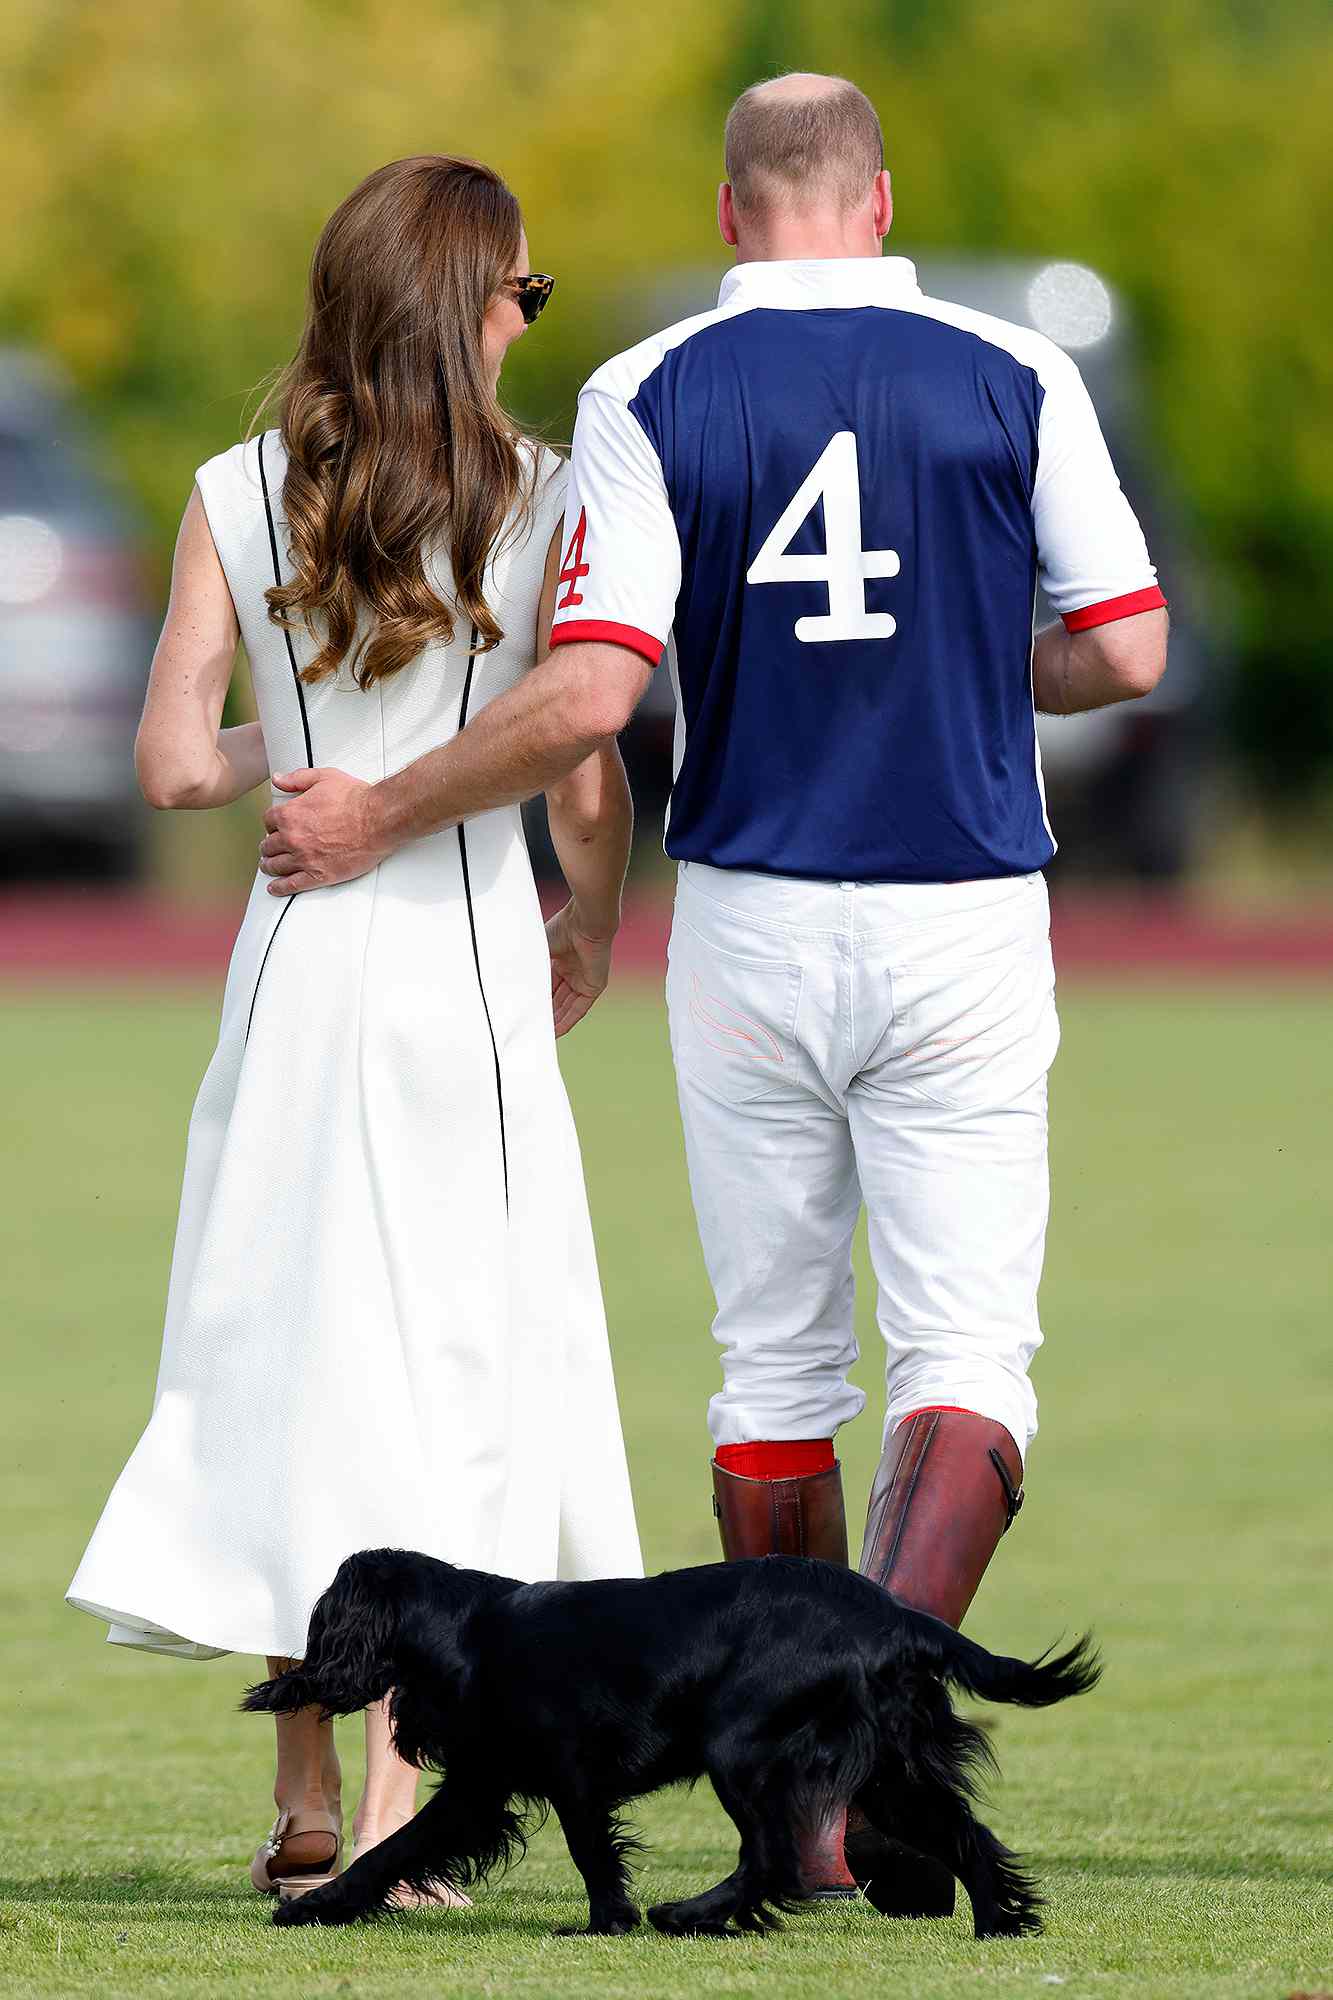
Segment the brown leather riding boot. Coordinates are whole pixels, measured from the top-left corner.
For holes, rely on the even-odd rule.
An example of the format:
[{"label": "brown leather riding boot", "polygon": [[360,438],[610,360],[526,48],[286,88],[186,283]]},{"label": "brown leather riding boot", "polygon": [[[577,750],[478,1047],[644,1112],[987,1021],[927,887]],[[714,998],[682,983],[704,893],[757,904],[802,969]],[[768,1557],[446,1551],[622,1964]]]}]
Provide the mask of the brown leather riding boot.
[{"label": "brown leather riding boot", "polygon": [[[999,1541],[1022,1505],[1022,1463],[1011,1435],[1002,1425],[970,1413],[935,1409],[916,1413],[894,1431],[886,1445],[872,1489],[860,1570],[906,1603],[959,1626]],[[919,1914],[950,1914],[954,1900],[954,1884],[941,1865],[917,1856],[904,1868],[902,1850],[853,1810],[844,1837],[845,1859],[871,1902],[888,1914],[904,1914],[904,1901],[917,1903]]]},{"label": "brown leather riding boot", "polygon": [[[778,1479],[752,1479],[732,1473],[713,1461],[714,1513],[719,1523],[724,1558],[729,1561],[772,1554],[818,1557],[845,1567],[849,1559],[840,1465],[817,1474]],[[810,1900],[825,1900],[856,1896],[858,1888],[841,1852],[844,1812],[837,1811],[823,1822],[802,1831],[799,1842],[801,1871]]]},{"label": "brown leather riding boot", "polygon": [[1011,1435],[1003,1425],[968,1412],[932,1409],[918,1412],[897,1427],[886,1444],[871,1493],[860,1570],[907,1603],[959,1627],[999,1542],[1023,1503],[1021,1458]]},{"label": "brown leather riding boot", "polygon": [[840,1464],[817,1474],[775,1479],[750,1479],[727,1470],[713,1461],[714,1512],[719,1524],[725,1561],[776,1554],[817,1557],[847,1567],[849,1562],[846,1520]]},{"label": "brown leather riding boot", "polygon": [[[816,1556],[846,1567],[848,1551],[840,1466],[819,1474],[776,1480],[753,1479],[734,1474],[714,1463],[714,1512],[719,1522],[724,1556],[728,1561],[773,1553]],[[840,1807],[816,1824],[802,1829],[799,1836],[800,1865],[809,1900],[841,1900],[864,1892],[882,1914],[896,1917],[952,1915],[955,1894],[953,1876],[938,1863],[876,1833],[858,1813],[852,1819],[859,1830],[853,1845],[861,1866],[843,1851],[849,1815]]]}]

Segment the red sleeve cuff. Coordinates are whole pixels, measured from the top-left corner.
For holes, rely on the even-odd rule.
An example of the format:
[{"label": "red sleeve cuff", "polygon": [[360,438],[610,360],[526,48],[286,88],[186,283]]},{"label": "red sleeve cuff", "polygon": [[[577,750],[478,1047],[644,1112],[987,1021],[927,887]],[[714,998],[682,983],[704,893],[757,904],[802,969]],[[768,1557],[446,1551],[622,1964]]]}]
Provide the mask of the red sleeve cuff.
[{"label": "red sleeve cuff", "polygon": [[606,643],[622,646],[640,655],[654,667],[658,665],[664,650],[664,644],[638,628],[617,623],[592,620],[577,620],[555,624],[551,636],[551,647],[564,643]]},{"label": "red sleeve cuff", "polygon": [[1062,620],[1067,630],[1072,633],[1088,629],[1151,610],[1166,607],[1167,601],[1159,588],[1154,585],[1131,593],[1090,605],[1062,614]]}]

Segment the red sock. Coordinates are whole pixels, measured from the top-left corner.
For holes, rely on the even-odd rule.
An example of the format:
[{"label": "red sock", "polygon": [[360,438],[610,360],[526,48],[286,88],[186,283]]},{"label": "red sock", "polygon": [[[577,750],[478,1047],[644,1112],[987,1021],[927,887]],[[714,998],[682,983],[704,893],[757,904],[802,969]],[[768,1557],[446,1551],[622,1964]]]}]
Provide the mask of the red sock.
[{"label": "red sock", "polygon": [[831,1470],[836,1464],[832,1439],[748,1442],[719,1446],[715,1453],[717,1463],[728,1472],[746,1478],[769,1480],[808,1476]]}]

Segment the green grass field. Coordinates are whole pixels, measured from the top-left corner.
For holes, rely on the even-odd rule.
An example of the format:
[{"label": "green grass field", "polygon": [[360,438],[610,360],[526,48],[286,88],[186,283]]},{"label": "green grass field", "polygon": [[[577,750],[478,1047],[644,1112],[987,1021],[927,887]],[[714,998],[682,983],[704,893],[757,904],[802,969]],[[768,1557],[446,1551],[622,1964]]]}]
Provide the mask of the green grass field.
[{"label": "green grass field", "polygon": [[[641,2000],[705,1994],[946,2000],[1054,1992],[1119,2000],[1269,2000],[1333,1987],[1329,1664],[1333,1531],[1328,1472],[1333,1383],[1329,1304],[1330,1067],[1326,994],[1069,994],[1054,1099],[1056,1197],[1038,1370],[1045,1425],[1030,1465],[1028,1506],[979,1599],[969,1629],[1010,1652],[1095,1624],[1109,1667],[1097,1694],[1046,1715],[991,1711],[1003,1772],[987,1816],[1038,1867],[1050,1899],[1047,1935],[1025,1944],[976,1944],[967,1921],[886,1923],[858,1904],[801,1912],[771,1941],[564,1941],[552,1929],[579,1916],[578,1881],[553,1830],[468,1913],[420,1915],[348,1932],[273,1932],[244,1872],[270,1817],[267,1725],[235,1713],[250,1661],[191,1666],[113,1650],[60,1600],[85,1538],[149,1408],[188,1104],[211,1043],[214,995],[79,995],[64,989],[0,1003],[9,1180],[2,1216],[5,1527],[0,1636],[5,1814],[0,1866],[0,1993],[116,1996],[521,1995]],[[714,1559],[703,1405],[715,1378],[707,1293],[692,1229],[659,1000],[626,987],[568,1042],[566,1067],[583,1137],[647,1558],[655,1566]],[[643,1890],[654,1900],[703,1886],[732,1865],[730,1825],[705,1789],[648,1802]],[[852,1513],[859,1517],[878,1439],[870,1412],[841,1438]],[[862,1283],[862,1378],[880,1408],[873,1300]]]}]

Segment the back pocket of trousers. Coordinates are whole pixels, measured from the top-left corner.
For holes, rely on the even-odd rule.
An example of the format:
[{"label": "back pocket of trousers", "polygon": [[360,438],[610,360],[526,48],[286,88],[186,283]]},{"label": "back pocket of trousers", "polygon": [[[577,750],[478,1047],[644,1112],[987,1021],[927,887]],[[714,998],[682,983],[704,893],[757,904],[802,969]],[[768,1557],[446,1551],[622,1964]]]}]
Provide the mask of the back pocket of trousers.
[{"label": "back pocket of trousers", "polygon": [[750,1102],[792,1088],[799,1082],[799,1052],[795,1034],[802,984],[802,968],[794,963],[745,957],[720,950],[677,916],[673,929],[667,985],[674,1057],[678,1067],[720,1098],[733,1103]]}]

